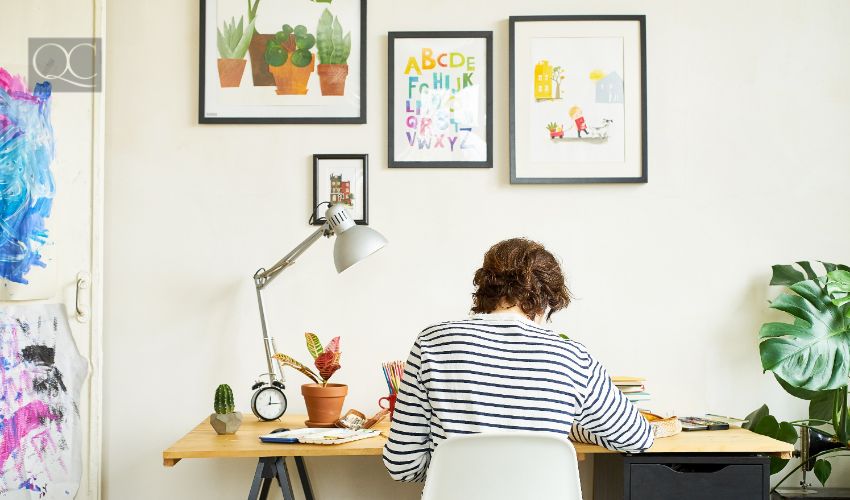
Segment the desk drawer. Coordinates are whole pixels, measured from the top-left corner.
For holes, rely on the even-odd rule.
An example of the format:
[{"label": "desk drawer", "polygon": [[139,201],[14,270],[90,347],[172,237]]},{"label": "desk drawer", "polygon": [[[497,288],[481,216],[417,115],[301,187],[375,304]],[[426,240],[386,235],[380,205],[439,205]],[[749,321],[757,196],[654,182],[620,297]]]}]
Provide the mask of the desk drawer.
[{"label": "desk drawer", "polygon": [[768,500],[769,482],[769,461],[768,457],[737,455],[681,454],[647,454],[635,455],[601,454],[594,457],[594,500]]},{"label": "desk drawer", "polygon": [[759,465],[695,463],[657,463],[655,464],[631,464],[629,470],[629,498],[634,499],[675,500],[685,499],[692,500],[746,500],[761,499],[765,497],[763,489],[763,468]]}]

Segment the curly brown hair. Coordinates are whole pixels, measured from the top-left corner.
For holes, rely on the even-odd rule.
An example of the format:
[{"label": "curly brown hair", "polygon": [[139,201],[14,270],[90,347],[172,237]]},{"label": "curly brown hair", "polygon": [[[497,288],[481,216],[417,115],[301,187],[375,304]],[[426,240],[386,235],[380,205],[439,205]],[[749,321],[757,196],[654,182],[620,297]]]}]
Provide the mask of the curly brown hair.
[{"label": "curly brown hair", "polygon": [[476,313],[489,313],[494,311],[503,300],[510,306],[518,305],[529,318],[548,312],[545,319],[549,320],[554,312],[566,308],[570,301],[570,293],[566,286],[564,277],[557,259],[539,243],[522,238],[513,238],[496,243],[485,253],[482,267],[475,272],[473,283],[477,289],[473,294],[473,304],[472,311]]}]

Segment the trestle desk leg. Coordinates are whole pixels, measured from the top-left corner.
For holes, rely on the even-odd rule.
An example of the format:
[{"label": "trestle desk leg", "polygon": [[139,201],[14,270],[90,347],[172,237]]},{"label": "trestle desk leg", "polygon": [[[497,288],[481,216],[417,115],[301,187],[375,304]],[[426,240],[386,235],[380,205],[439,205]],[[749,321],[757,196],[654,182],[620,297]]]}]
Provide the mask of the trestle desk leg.
[{"label": "trestle desk leg", "polygon": [[284,500],[294,500],[294,496],[285,461],[283,457],[265,457],[259,459],[249,494],[248,500],[267,500],[271,485],[274,479],[278,481]]},{"label": "trestle desk leg", "polygon": [[305,500],[314,500],[314,498],[311,485],[305,465],[303,457],[297,456],[296,455],[295,460],[303,490],[305,496]]},{"label": "trestle desk leg", "polygon": [[276,474],[281,491],[285,500],[294,500],[294,497],[292,487],[284,457],[277,457],[275,464],[276,470]]}]

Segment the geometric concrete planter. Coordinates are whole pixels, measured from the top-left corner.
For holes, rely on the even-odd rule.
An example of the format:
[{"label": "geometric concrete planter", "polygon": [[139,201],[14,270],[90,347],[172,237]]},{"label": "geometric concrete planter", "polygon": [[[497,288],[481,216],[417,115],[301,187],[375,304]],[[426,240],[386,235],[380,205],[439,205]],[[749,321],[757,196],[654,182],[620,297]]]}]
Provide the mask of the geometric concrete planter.
[{"label": "geometric concrete planter", "polygon": [[210,415],[210,424],[219,435],[229,434],[233,434],[240,428],[242,421],[242,414],[239,412],[231,412],[233,413],[221,414],[214,413]]}]

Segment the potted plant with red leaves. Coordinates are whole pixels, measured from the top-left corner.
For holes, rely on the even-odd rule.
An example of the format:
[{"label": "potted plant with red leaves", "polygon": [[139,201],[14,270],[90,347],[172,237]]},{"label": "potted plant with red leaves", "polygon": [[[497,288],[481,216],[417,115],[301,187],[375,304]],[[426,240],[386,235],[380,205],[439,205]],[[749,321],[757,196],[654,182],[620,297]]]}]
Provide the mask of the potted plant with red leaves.
[{"label": "potted plant with red leaves", "polygon": [[348,390],[348,386],[344,384],[333,384],[328,382],[330,378],[340,367],[340,336],[334,337],[325,347],[314,333],[306,332],[305,337],[308,351],[313,358],[317,372],[285,354],[278,353],[273,356],[284,365],[294,368],[315,382],[302,385],[302,391],[307,409],[308,419],[305,423],[308,427],[334,427],[334,423],[340,418],[344,400]]}]

